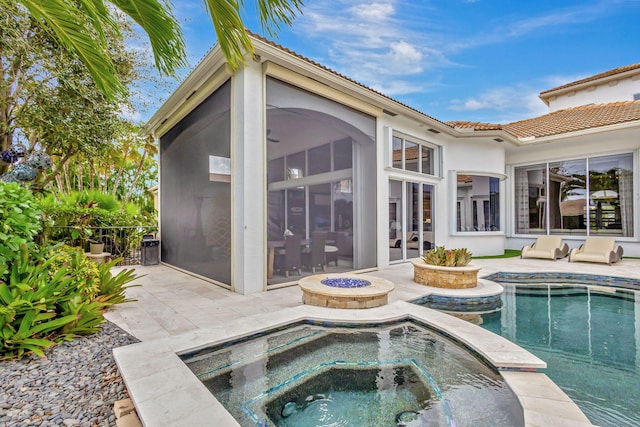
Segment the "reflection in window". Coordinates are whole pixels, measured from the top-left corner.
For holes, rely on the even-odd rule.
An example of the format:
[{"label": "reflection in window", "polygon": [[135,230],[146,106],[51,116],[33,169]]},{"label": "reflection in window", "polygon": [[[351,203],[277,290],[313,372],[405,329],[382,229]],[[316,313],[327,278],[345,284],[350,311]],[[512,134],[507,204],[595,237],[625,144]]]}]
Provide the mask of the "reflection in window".
[{"label": "reflection in window", "polygon": [[286,179],[290,180],[293,179],[297,179],[301,178],[305,176],[305,151],[300,152],[286,156],[286,166],[287,174]]},{"label": "reflection in window", "polygon": [[423,145],[421,148],[421,172],[424,174],[435,175],[434,162],[434,149]]},{"label": "reflection in window", "polygon": [[499,186],[500,180],[494,177],[471,175],[457,174],[457,214],[458,222],[456,227],[457,231],[465,232],[476,231],[500,231]]},{"label": "reflection in window", "polygon": [[434,157],[435,151],[432,147],[412,141],[401,138],[397,136],[393,136],[392,141],[392,167],[409,171],[417,172],[430,175],[436,175],[434,164]]},{"label": "reflection in window", "polygon": [[329,183],[324,184],[309,186],[309,206],[310,232],[323,231],[331,231],[331,184]]},{"label": "reflection in window", "polygon": [[555,162],[545,165],[525,166],[515,168],[515,199],[516,232],[524,234],[548,234],[610,235],[633,236],[633,154],[625,154]]},{"label": "reflection in window", "polygon": [[591,158],[589,160],[589,224],[590,234],[621,234],[625,236],[633,236],[633,158],[632,154],[619,155]]},{"label": "reflection in window", "polygon": [[516,211],[515,225],[516,233],[546,234],[546,232],[547,180],[547,174],[546,165],[533,165],[515,169],[515,213]]},{"label": "reflection in window", "polygon": [[404,154],[405,152],[405,170],[420,172],[420,166],[419,145],[417,144],[406,140]]},{"label": "reflection in window", "polygon": [[209,156],[209,180],[217,182],[224,182],[231,183],[231,159],[227,157],[215,156]]},{"label": "reflection in window", "polygon": [[352,232],[353,228],[353,203],[352,180],[348,179],[333,183],[334,193],[333,191],[334,214],[334,231],[345,231]]}]

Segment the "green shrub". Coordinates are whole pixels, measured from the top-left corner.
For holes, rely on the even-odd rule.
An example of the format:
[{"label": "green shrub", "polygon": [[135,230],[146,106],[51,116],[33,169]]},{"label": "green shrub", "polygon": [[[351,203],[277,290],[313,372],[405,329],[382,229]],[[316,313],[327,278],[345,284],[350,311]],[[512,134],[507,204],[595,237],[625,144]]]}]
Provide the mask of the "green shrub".
[{"label": "green shrub", "polygon": [[137,277],[131,270],[123,270],[114,276],[110,270],[118,260],[98,265],[85,257],[79,249],[59,246],[49,248],[39,253],[30,254],[26,244],[22,244],[18,257],[13,261],[7,281],[0,281],[0,359],[20,358],[30,351],[43,357],[43,350],[63,340],[71,339],[75,336],[97,332],[99,325],[104,322],[103,312],[114,304],[128,301],[124,295],[129,283]]},{"label": "green shrub", "polygon": [[4,280],[9,272],[12,263],[20,252],[21,245],[25,244],[31,248],[35,246],[34,239],[41,229],[40,210],[30,191],[15,183],[9,184],[0,183],[0,280]]},{"label": "green shrub", "polygon": [[471,260],[472,255],[466,248],[452,249],[447,250],[442,246],[437,246],[436,248],[428,251],[423,254],[423,259],[426,264],[439,266],[456,267],[467,266]]},{"label": "green shrub", "polygon": [[110,252],[116,256],[128,256],[132,250],[139,248],[141,238],[144,233],[130,226],[143,225],[156,225],[156,219],[142,214],[134,206],[129,204],[123,208],[113,195],[96,192],[84,192],[80,193],[74,192],[57,202],[51,195],[41,200],[45,226],[41,241],[47,242],[63,242],[72,246],[79,246],[88,251],[87,242],[94,240],[101,240],[105,243],[109,243]]}]

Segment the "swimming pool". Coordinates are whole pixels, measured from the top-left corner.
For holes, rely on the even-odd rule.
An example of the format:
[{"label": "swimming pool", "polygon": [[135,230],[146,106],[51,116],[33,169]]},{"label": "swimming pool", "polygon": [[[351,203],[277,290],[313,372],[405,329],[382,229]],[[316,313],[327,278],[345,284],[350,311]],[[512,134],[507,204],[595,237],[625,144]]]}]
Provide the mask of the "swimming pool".
[{"label": "swimming pool", "polygon": [[501,311],[482,315],[483,321],[482,327],[502,336],[530,351],[548,363],[548,367],[544,372],[573,399],[594,424],[604,427],[640,426],[640,295],[638,291],[582,286],[536,285],[517,285],[502,283],[505,289]]},{"label": "swimming pool", "polygon": [[416,321],[406,320],[376,325],[348,325],[304,322],[246,339],[182,355],[182,359],[217,399],[242,426],[409,426],[524,426],[523,412],[517,398],[499,374],[467,349]]}]

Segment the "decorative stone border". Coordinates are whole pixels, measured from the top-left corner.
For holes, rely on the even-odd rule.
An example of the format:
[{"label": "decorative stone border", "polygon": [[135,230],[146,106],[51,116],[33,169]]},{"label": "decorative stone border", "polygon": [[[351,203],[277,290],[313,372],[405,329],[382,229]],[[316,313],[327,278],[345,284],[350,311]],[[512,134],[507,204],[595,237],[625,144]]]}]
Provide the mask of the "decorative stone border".
[{"label": "decorative stone border", "polygon": [[414,267],[414,281],[419,284],[435,287],[453,289],[462,289],[477,287],[477,275],[481,267],[472,264],[462,267],[446,267],[427,264],[421,259],[411,260]]},{"label": "decorative stone border", "polygon": [[[370,276],[342,274],[322,274],[304,277],[297,282],[303,293],[302,300],[303,304],[312,305],[322,307],[346,309],[362,309],[382,306],[388,304],[388,295],[395,287],[393,283],[387,280]],[[370,282],[370,285],[358,287],[336,287],[323,284],[322,281],[328,279],[351,279],[355,281],[365,281]]]}]

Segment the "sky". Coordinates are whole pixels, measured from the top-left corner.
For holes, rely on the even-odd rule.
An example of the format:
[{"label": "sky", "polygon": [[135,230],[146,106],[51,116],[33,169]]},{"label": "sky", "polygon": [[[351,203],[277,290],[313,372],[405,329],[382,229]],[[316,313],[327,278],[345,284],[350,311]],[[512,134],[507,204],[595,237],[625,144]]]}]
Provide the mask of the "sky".
[{"label": "sky", "polygon": [[[541,91],[621,66],[640,62],[640,0],[599,0],[577,1],[555,0],[383,0],[373,1],[351,0],[306,0],[303,12],[290,27],[283,27],[274,41],[357,81],[442,121],[461,120],[495,123],[507,123],[547,114],[549,108],[537,97]],[[164,90],[141,118],[147,120],[215,43],[216,36],[202,0],[173,0],[176,15],[184,31],[190,68],[182,70],[180,79],[167,79]],[[245,0],[244,24],[253,32],[264,34],[256,18],[255,1]]]}]

